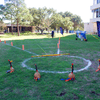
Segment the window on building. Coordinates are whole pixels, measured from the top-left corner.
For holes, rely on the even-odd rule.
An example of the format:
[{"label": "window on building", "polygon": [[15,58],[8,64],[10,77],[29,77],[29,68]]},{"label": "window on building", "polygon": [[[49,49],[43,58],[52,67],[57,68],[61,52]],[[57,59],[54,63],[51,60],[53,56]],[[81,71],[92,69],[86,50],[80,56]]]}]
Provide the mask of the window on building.
[{"label": "window on building", "polygon": [[98,11],[96,11],[96,18],[98,18]]},{"label": "window on building", "polygon": [[97,4],[100,3],[100,0],[97,0]]},{"label": "window on building", "polygon": [[100,8],[98,9],[99,13],[99,18],[100,16]]},{"label": "window on building", "polygon": [[99,9],[95,9],[96,14],[96,18],[98,18],[99,14]]}]

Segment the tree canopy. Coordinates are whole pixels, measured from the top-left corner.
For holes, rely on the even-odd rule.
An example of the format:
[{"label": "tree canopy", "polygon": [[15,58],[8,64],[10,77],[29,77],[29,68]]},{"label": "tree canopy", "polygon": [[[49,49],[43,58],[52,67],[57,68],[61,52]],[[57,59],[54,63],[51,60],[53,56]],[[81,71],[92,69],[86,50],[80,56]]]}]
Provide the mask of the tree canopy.
[{"label": "tree canopy", "polygon": [[[61,12],[57,13],[56,10],[55,10],[52,8],[47,9],[46,7],[42,8],[39,8],[37,9],[33,7],[34,8],[26,8],[26,6],[24,2],[24,0],[11,0],[11,2],[10,3],[6,3],[6,5],[5,6],[1,5],[0,6],[0,14],[6,19],[11,21],[11,26],[13,22],[14,23],[18,23],[17,24],[18,37],[20,35],[19,32],[19,25],[29,25],[37,27],[35,28],[42,31],[41,32],[42,34],[44,30],[48,30],[48,32],[52,29],[60,30],[59,29],[61,26],[65,31],[66,29],[66,33],[69,30],[75,29],[74,30],[80,29],[83,30],[84,26],[82,22],[82,20],[80,16],[72,14],[72,13],[67,11],[63,13],[64,12]],[[12,27],[12,33],[13,31],[13,25]]]},{"label": "tree canopy", "polygon": [[13,20],[13,23],[17,23],[17,27],[18,37],[20,35],[19,30],[19,24],[22,25],[29,25],[30,23],[33,19],[30,13],[29,12],[29,11],[26,7],[25,2],[24,4],[24,0],[11,0],[11,2],[10,3],[6,3],[5,7],[4,11],[5,9],[4,15],[6,19],[11,20],[11,25]]}]

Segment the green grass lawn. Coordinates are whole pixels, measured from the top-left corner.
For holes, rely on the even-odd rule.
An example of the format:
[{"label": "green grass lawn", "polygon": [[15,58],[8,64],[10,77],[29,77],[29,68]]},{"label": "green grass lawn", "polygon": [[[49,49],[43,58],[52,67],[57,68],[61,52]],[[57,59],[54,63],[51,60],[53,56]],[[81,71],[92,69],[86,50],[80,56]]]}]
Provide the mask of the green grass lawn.
[{"label": "green grass lawn", "polygon": [[[88,42],[87,40],[87,42],[79,40],[75,40],[75,35],[74,34],[69,36],[65,35],[65,37],[61,37],[60,49],[60,53],[70,53],[71,56],[77,56],[82,57],[92,62],[92,64],[88,69],[81,72],[74,73],[76,79],[73,81],[66,82],[59,79],[64,78],[64,79],[68,78],[68,73],[63,74],[55,73],[46,73],[40,72],[41,76],[41,79],[37,81],[34,80],[34,75],[35,71],[27,69],[26,67],[22,67],[21,65],[23,61],[29,58],[35,54],[31,54],[25,51],[20,50],[13,47],[5,44],[4,43],[0,43],[0,91],[0,100],[100,100],[100,72],[95,72],[98,66],[98,60],[100,57],[100,39],[99,37],[95,35],[98,39],[99,40],[95,39],[92,35],[87,35]],[[3,40],[7,40],[8,45],[13,41],[13,45],[17,47],[22,48],[22,45],[24,45],[25,49],[26,50],[36,54],[34,55],[54,54],[58,53],[57,52],[57,44],[59,39],[60,33],[59,35],[52,39],[53,38],[46,38],[49,37],[45,35],[41,36],[20,36],[21,37],[16,36],[12,36],[12,37],[5,35],[1,35],[0,38],[3,42]],[[25,63],[25,64],[31,68],[35,68],[36,63],[39,70],[52,71],[71,71],[71,65],[73,62],[74,66],[74,70],[78,70],[85,67],[87,63],[81,59],[77,58],[73,58],[66,56],[61,56],[57,57],[53,57],[33,58]],[[15,70],[13,73],[8,73],[7,75],[6,71],[10,69],[10,65],[9,64],[8,59],[13,60],[12,64]]]}]

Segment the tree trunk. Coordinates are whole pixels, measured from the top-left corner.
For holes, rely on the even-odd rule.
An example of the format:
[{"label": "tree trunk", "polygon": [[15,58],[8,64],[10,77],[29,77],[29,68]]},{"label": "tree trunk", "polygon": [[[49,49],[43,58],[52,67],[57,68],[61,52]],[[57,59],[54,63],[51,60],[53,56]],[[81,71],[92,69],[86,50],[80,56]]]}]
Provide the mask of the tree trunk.
[{"label": "tree trunk", "polygon": [[11,17],[11,30],[13,36],[13,30],[12,19],[12,14]]},{"label": "tree trunk", "polygon": [[35,26],[32,28],[34,28],[33,32],[35,33]]},{"label": "tree trunk", "polygon": [[49,27],[48,29],[48,34],[49,32]]},{"label": "tree trunk", "polygon": [[20,34],[21,32],[21,25],[20,27]]},{"label": "tree trunk", "polygon": [[43,30],[41,28],[41,33],[43,36]]},{"label": "tree trunk", "polygon": [[18,36],[20,36],[19,30],[18,19],[17,21],[17,28]]},{"label": "tree trunk", "polygon": [[13,25],[11,23],[11,30],[13,36]]},{"label": "tree trunk", "polygon": [[35,26],[32,26],[32,28],[31,32],[34,33],[35,33]]},{"label": "tree trunk", "polygon": [[57,33],[59,33],[59,30],[57,30]]},{"label": "tree trunk", "polygon": [[37,29],[37,32],[39,32],[39,29]]},{"label": "tree trunk", "polygon": [[33,26],[31,26],[31,31],[33,34]]},{"label": "tree trunk", "polygon": [[66,29],[66,33],[68,33],[68,29]]}]

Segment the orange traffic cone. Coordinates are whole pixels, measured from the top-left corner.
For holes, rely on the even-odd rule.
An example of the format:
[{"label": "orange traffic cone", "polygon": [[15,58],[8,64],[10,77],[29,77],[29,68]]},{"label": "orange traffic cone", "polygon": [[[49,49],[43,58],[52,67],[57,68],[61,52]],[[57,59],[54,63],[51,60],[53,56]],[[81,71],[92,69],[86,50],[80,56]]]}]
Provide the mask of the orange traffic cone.
[{"label": "orange traffic cone", "polygon": [[6,43],[6,41],[4,40],[5,45]]},{"label": "orange traffic cone", "polygon": [[13,42],[11,42],[11,46],[13,46]]},{"label": "orange traffic cone", "polygon": [[22,45],[22,50],[24,50],[24,45]]}]

